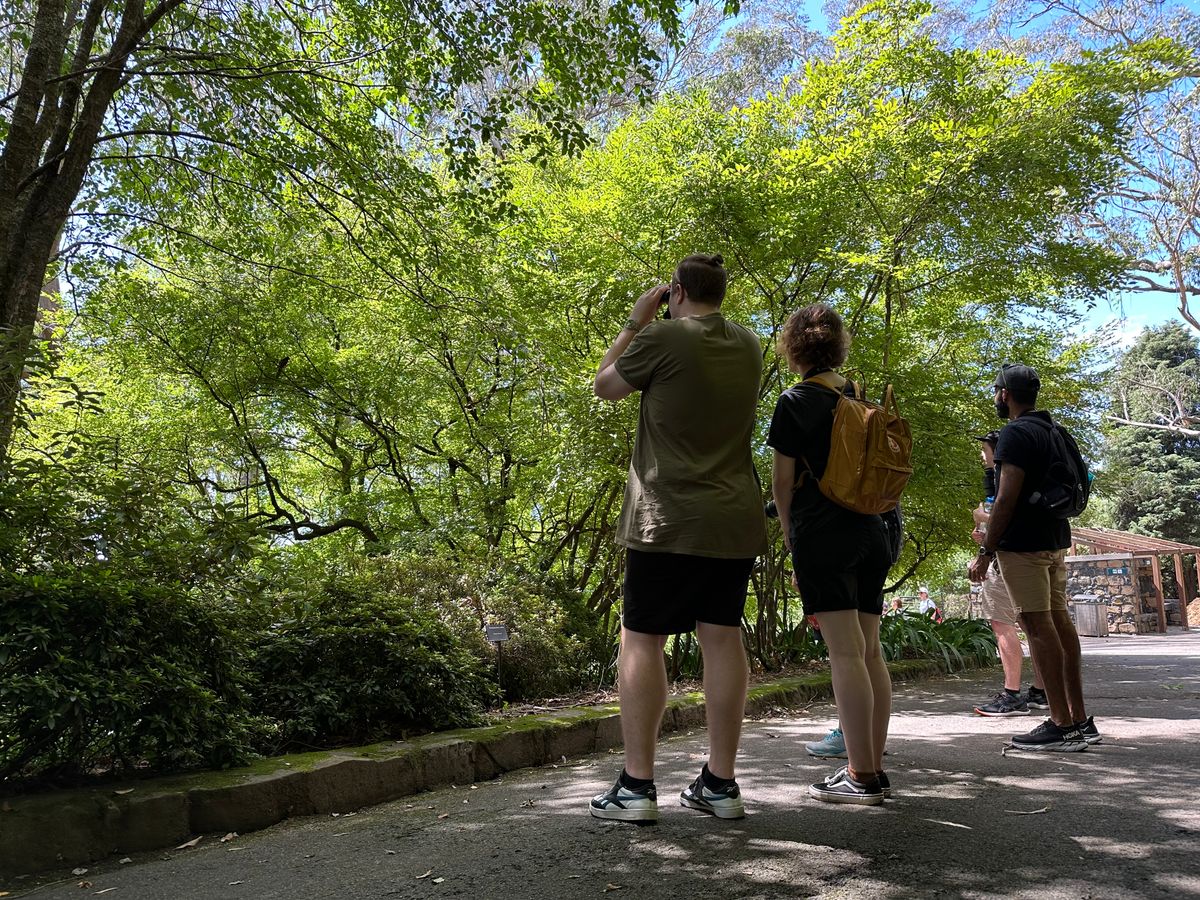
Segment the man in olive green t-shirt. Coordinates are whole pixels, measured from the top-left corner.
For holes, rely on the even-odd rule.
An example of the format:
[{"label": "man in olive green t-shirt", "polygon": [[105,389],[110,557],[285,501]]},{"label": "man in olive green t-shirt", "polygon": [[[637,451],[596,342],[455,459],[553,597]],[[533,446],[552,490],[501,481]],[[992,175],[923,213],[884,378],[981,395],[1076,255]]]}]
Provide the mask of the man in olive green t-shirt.
[{"label": "man in olive green t-shirt", "polygon": [[[696,631],[704,658],[704,683],[710,742],[710,757],[696,781],[681,793],[681,804],[724,818],[739,818],[745,813],[734,769],[747,688],[747,669],[741,634],[741,621],[754,559],[766,549],[766,525],[751,449],[762,366],[760,341],[751,331],[725,320],[718,310],[725,296],[726,276],[721,256],[693,255],[680,262],[670,285],[658,285],[642,295],[600,366],[593,387],[600,398],[617,402],[635,391],[642,392],[637,436],[616,537],[627,553],[619,671],[619,683],[626,764],[614,787],[590,801],[593,816],[628,821],[656,821],[658,814],[653,774],[656,739],[668,696],[663,651],[668,635]],[[670,320],[654,321],[656,308],[666,302]]]}]

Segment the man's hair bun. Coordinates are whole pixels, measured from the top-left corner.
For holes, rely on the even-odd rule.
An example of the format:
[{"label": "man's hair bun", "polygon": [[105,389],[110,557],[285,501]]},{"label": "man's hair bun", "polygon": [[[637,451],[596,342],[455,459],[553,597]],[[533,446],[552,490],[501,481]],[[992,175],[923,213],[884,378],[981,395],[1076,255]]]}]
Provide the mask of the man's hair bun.
[{"label": "man's hair bun", "polygon": [[711,261],[712,265],[720,267],[724,265],[724,260],[722,254],[716,254],[711,257]]}]

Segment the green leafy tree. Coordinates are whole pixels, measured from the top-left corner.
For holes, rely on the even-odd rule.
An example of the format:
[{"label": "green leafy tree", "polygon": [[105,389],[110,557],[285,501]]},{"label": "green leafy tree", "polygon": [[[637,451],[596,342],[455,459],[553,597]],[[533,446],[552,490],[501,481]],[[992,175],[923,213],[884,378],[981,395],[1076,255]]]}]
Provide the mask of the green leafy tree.
[{"label": "green leafy tree", "polygon": [[529,117],[539,127],[522,129],[520,139],[545,151],[580,148],[585,134],[575,114],[591,98],[620,87],[630,69],[639,75],[632,88],[650,83],[655,59],[648,37],[656,23],[671,40],[679,30],[675,0],[614,0],[599,4],[547,6],[539,0],[514,0],[489,14],[463,4],[348,0],[319,7],[294,2],[205,4],[178,0],[118,3],[113,0],[15,0],[0,16],[0,287],[0,459],[8,449],[21,380],[49,267],[104,252],[136,252],[143,236],[159,243],[197,231],[196,199],[212,190],[237,196],[244,208],[273,206],[290,193],[330,213],[326,228],[342,228],[344,207],[386,229],[382,208],[421,196],[429,161],[445,150],[454,175],[473,178],[483,157],[508,145],[514,116]]},{"label": "green leafy tree", "polygon": [[1112,395],[1106,451],[1105,480],[1113,500],[1113,516],[1117,528],[1191,544],[1200,543],[1200,339],[1177,321],[1158,327],[1145,329],[1119,362],[1112,376]]},{"label": "green leafy tree", "polygon": [[[94,338],[78,348],[108,392],[106,426],[126,453],[168,459],[193,490],[223,497],[264,529],[298,542],[340,531],[358,534],[371,554],[402,550],[449,558],[466,569],[523,575],[560,597],[579,597],[595,623],[612,623],[622,564],[611,538],[636,429],[633,404],[600,404],[590,394],[593,369],[641,288],[668,277],[676,260],[700,247],[724,251],[733,272],[727,312],[760,332],[768,365],[761,392],[764,428],[777,394],[790,382],[770,347],[784,318],[799,304],[827,300],[843,311],[856,333],[851,364],[873,394],[893,382],[918,438],[918,469],[907,504],[911,542],[897,585],[966,542],[979,478],[974,432],[988,423],[990,372],[1004,359],[1020,358],[1043,371],[1049,407],[1078,406],[1089,350],[1062,342],[1060,321],[1074,299],[1103,290],[1121,268],[1111,255],[1064,241],[1063,224],[1113,178],[1120,108],[1106,88],[1076,71],[945,46],[922,29],[927,5],[878,2],[843,27],[829,60],[811,63],[799,89],[734,109],[704,93],[669,98],[628,119],[580,157],[513,154],[506,162],[510,216],[486,221],[448,192],[432,192],[422,206],[397,211],[387,235],[358,219],[339,237],[305,227],[316,214],[299,195],[272,209],[253,204],[209,209],[211,243],[241,241],[240,223],[250,220],[271,264],[259,266],[201,246],[180,260],[165,246],[157,269],[122,269],[88,300],[83,321]],[[755,580],[754,639],[763,661],[779,661],[779,637],[797,624],[779,545]]]}]

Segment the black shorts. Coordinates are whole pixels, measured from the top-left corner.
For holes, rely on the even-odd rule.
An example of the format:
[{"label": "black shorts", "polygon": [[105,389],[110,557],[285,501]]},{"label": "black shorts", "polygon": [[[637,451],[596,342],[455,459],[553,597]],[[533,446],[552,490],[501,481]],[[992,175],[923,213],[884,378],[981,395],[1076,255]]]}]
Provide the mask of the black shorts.
[{"label": "black shorts", "polygon": [[872,527],[840,541],[794,540],[793,565],[805,615],[851,610],[881,616],[883,607],[883,590],[890,567],[890,554],[881,524],[878,531]]},{"label": "black shorts", "polygon": [[755,559],[722,559],[670,553],[655,553],[628,549],[624,582],[624,604],[622,622],[626,629],[641,633],[666,635],[692,632],[699,622],[740,628]]}]

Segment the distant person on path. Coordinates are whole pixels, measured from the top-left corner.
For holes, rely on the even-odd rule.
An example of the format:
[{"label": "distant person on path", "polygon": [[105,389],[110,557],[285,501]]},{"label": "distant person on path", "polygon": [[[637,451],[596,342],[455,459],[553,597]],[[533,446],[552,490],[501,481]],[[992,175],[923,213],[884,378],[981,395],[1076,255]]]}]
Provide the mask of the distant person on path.
[{"label": "distant person on path", "polygon": [[815,615],[829,652],[833,685],[849,765],[810,788],[810,795],[821,801],[873,805],[881,803],[890,787],[882,763],[891,709],[891,683],[879,639],[883,587],[891,562],[886,531],[880,516],[856,513],[827,499],[816,486],[829,461],[834,409],[847,381],[834,371],[845,362],[851,339],[840,316],[829,305],[817,304],[798,309],[785,324],[778,344],[792,371],[802,374],[802,381],[779,396],[767,442],[774,450],[772,489],[806,615]]},{"label": "distant person on path", "polygon": [[1032,367],[1005,363],[994,382],[994,403],[998,416],[1010,422],[1001,431],[994,454],[997,476],[997,495],[978,554],[969,565],[970,580],[981,584],[995,560],[1028,637],[1034,665],[1043,680],[1051,717],[1030,732],[1012,737],[1013,747],[1026,750],[1079,751],[1100,740],[1099,732],[1084,708],[1079,638],[1067,609],[1065,555],[1071,544],[1070,523],[1030,501],[1041,491],[1051,462],[1058,456],[1051,435],[1052,420],[1046,412],[1035,409],[1041,381]]},{"label": "distant person on path", "polygon": [[[1037,669],[1033,665],[1033,682],[1026,694],[1021,692],[1021,680],[1024,657],[1018,630],[1017,610],[1009,595],[998,566],[992,565],[980,589],[981,615],[989,621],[996,638],[1004,676],[1003,688],[989,701],[972,708],[978,715],[993,717],[1008,717],[1028,714],[1031,709],[1050,709]],[[995,501],[996,487],[994,452],[1000,431],[992,431],[980,437],[984,477],[985,501],[974,511],[975,527],[971,537],[981,545],[987,532],[990,510]]]},{"label": "distant person on path", "polygon": [[930,598],[928,586],[921,585],[918,590],[918,612],[923,615],[927,615],[936,612],[938,608],[936,603]]},{"label": "distant person on path", "polygon": [[[593,387],[597,397],[614,402],[641,391],[638,428],[616,538],[626,550],[623,615],[618,669],[625,766],[612,789],[591,799],[590,814],[600,818],[647,823],[659,819],[654,773],[656,741],[668,699],[664,651],[668,635],[696,631],[704,661],[704,687],[709,734],[709,759],[696,780],[680,794],[680,804],[725,818],[739,818],[745,813],[734,767],[745,706],[748,672],[740,627],[755,558],[766,550],[766,522],[751,450],[762,367],[760,342],[752,332],[720,315],[727,279],[721,256],[691,255],[680,262],[669,285],[653,286],[637,300],[627,322],[601,362]],[[655,311],[665,302],[670,320],[654,321]]]}]

